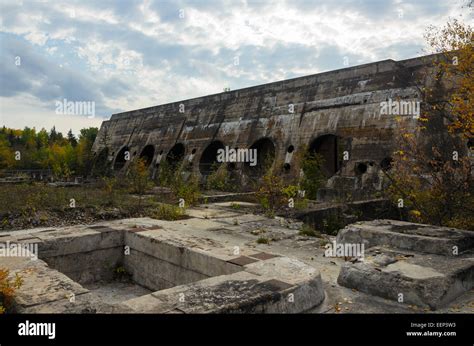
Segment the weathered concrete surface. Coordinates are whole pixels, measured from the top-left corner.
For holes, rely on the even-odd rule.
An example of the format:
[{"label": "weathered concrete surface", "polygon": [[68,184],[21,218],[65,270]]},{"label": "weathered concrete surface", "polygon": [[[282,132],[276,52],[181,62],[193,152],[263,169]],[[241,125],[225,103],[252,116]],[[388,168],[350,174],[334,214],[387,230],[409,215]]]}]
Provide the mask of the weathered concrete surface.
[{"label": "weathered concrete surface", "polygon": [[[259,215],[252,215],[247,208],[234,209],[231,203],[204,205],[187,211],[194,216],[188,220],[170,221],[163,221],[146,218],[129,219],[104,222],[100,225],[122,232],[130,232],[129,240],[145,244],[155,241],[163,243],[162,249],[166,248],[164,244],[171,240],[178,249],[175,253],[180,253],[179,247],[185,247],[184,253],[192,251],[193,261],[201,260],[205,262],[206,256],[214,257],[215,266],[212,273],[227,267],[222,262],[243,267],[238,273],[243,272],[263,258],[271,264],[275,255],[297,260],[320,273],[326,298],[319,305],[308,310],[313,313],[413,313],[431,311],[430,306],[422,302],[417,305],[406,301],[399,303],[391,296],[387,298],[340,285],[337,281],[342,267],[350,266],[346,259],[337,257],[325,257],[325,245],[336,240],[336,237],[323,235],[316,237],[312,237],[299,234],[301,222],[279,218],[270,219]],[[399,286],[403,287],[404,282],[420,282],[434,279],[447,281],[452,272],[446,268],[461,268],[453,262],[459,258],[423,253],[413,251],[416,257],[391,263],[389,256],[376,256],[375,262],[384,269],[384,275],[395,276],[398,270],[401,278]],[[133,312],[141,309],[139,303],[143,305],[144,312],[150,306],[156,306],[157,311],[176,313],[185,312],[168,306],[153,296],[149,294],[134,299],[134,306],[100,304],[96,302],[86,311],[113,312]],[[436,312],[459,313],[474,313],[474,290],[471,289],[445,305],[437,308]],[[56,302],[28,308],[30,312],[41,311],[51,312],[68,311],[74,308],[77,313],[83,311],[66,299]],[[49,229],[41,229],[1,232],[0,241],[24,239],[24,241],[34,241],[41,232]],[[96,236],[97,230],[92,230],[85,226],[75,226],[74,230],[58,229],[57,232],[79,234],[82,227],[84,235]],[[94,300],[94,289],[89,292],[78,296],[75,302],[82,302],[83,297],[89,294],[86,303]],[[285,309],[296,308],[306,310],[296,298],[293,305],[286,305]],[[259,244],[256,240],[262,237],[270,239],[269,244]],[[142,245],[147,256],[154,256],[152,249]],[[432,256],[444,259],[443,269],[441,260],[431,265]],[[175,299],[177,285],[167,290],[172,290],[169,297]],[[423,298],[422,284],[416,292]],[[461,257],[466,258],[474,257],[466,251]],[[218,312],[212,308],[212,301],[207,311]],[[268,303],[264,311],[273,311]],[[391,249],[402,253],[411,251]],[[292,284],[291,278],[286,277],[287,283]],[[107,294],[105,287],[99,295]],[[214,276],[203,280],[210,280],[221,276]],[[205,275],[211,275],[211,272],[201,272]],[[378,281],[377,285],[382,285],[384,281]],[[229,217],[227,213],[238,214]],[[435,292],[439,298],[444,295]],[[125,233],[123,246],[128,233]],[[301,284],[302,289],[309,286]],[[438,273],[443,274],[444,278],[440,277]],[[190,305],[189,309],[196,309]]]},{"label": "weathered concrete surface", "polygon": [[[256,251],[242,244],[190,233],[197,229],[221,228],[218,223],[211,220],[196,218],[183,223],[143,219],[131,219],[91,226],[82,226],[53,230],[33,230],[18,233],[17,242],[30,242],[35,239],[39,241],[39,258],[44,257],[55,269],[64,270],[66,274],[94,289],[89,291],[63,274],[49,267],[41,260],[34,261],[41,270],[40,276],[44,281],[54,283],[47,285],[27,271],[20,271],[28,283],[25,287],[30,288],[37,284],[36,288],[26,293],[22,289],[18,293],[16,304],[18,312],[164,312],[177,311],[187,313],[230,312],[301,312],[319,305],[324,298],[321,277],[317,270],[297,260],[277,256],[267,252]],[[158,306],[152,304],[144,310],[141,302],[150,300],[150,294],[120,304],[101,301],[105,291],[93,286],[95,282],[110,281],[116,272],[117,266],[122,266],[135,283],[155,292],[152,296],[165,303]],[[19,258],[12,262],[0,258],[0,266],[9,268],[16,274],[19,264],[31,267],[29,258]],[[184,293],[185,301],[168,309],[169,304]],[[63,289],[56,293],[54,284]],[[68,301],[74,295],[74,302]],[[67,244],[63,248],[57,244]],[[80,294],[86,296],[77,299]],[[8,235],[4,238],[16,237]],[[56,231],[59,237],[54,237]]]},{"label": "weathered concrete surface", "polygon": [[324,298],[324,291],[322,287],[319,271],[293,259],[279,257],[247,265],[244,270],[230,275],[218,276],[187,285],[179,286],[127,301],[123,304],[136,312],[159,313],[169,312],[200,313],[288,313],[305,311],[320,304]]},{"label": "weathered concrete surface", "polygon": [[366,248],[379,245],[421,252],[450,256],[457,256],[467,250],[474,248],[474,233],[467,231],[444,227],[411,223],[393,220],[375,220],[373,221],[356,223],[346,227],[338,233],[337,240],[338,243],[364,243]]},{"label": "weathered concrete surface", "polygon": [[456,298],[474,287],[474,258],[451,258],[448,262],[444,256],[422,254],[408,251],[397,251],[379,247],[375,247],[367,251],[365,259],[361,262],[352,263],[347,261],[342,267],[337,283],[341,285],[403,303],[413,304],[423,307],[428,307],[434,310],[445,306]]},{"label": "weathered concrete surface", "polygon": [[68,304],[71,295],[78,297],[87,293],[88,290],[61,273],[48,267],[46,263],[40,260],[33,260],[29,258],[21,257],[1,257],[0,262],[1,268],[9,268],[11,279],[17,274],[21,277],[23,282],[21,287],[16,292],[13,304],[14,311],[19,312],[41,311],[41,307],[52,303],[65,305],[69,311],[80,312],[88,307],[84,304],[78,304],[73,307],[74,304]]},{"label": "weathered concrete surface", "polygon": [[459,296],[474,288],[474,259],[472,251],[474,247],[474,236],[472,232],[449,228],[418,224],[392,220],[375,220],[366,222],[359,222],[346,227],[338,233],[336,242],[340,244],[364,244],[366,249],[364,260],[354,263],[345,263],[342,267],[338,279],[338,284],[385,298],[434,309],[438,309],[447,305]]},{"label": "weathered concrete surface", "polygon": [[[355,179],[335,179],[329,183],[328,188],[332,189],[352,183],[352,188],[362,192],[380,188],[382,180],[378,173],[384,160],[392,156],[394,141],[393,131],[398,125],[394,115],[380,115],[380,104],[391,99],[412,100],[418,97],[417,85],[420,75],[431,68],[432,56],[399,61],[387,60],[258,86],[115,114],[108,121],[104,121],[93,147],[96,155],[118,170],[126,169],[130,161],[120,162],[124,150],[129,152],[132,160],[136,157],[143,156],[155,171],[176,145],[181,145],[178,159],[182,159],[185,170],[204,176],[215,157],[203,155],[212,143],[233,148],[248,148],[264,139],[273,149],[259,151],[258,162],[264,162],[274,152],[274,172],[288,177],[300,174],[296,154],[306,146],[324,155],[329,176],[337,172],[341,176]],[[236,163],[235,168],[244,187],[250,172],[243,163]],[[344,151],[349,151],[349,160],[342,161],[338,156]],[[359,164],[366,166],[366,173],[357,168]],[[408,116],[403,120],[409,124],[413,119]],[[107,146],[108,152],[103,151]]]}]

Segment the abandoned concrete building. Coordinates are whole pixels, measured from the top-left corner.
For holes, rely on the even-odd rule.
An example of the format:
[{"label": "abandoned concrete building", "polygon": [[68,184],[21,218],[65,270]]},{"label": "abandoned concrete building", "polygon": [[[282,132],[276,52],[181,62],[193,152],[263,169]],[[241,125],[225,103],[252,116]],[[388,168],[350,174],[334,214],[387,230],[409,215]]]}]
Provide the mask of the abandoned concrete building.
[{"label": "abandoned concrete building", "polygon": [[[357,191],[367,190],[369,183],[371,188],[379,189],[378,172],[390,165],[393,148],[393,131],[397,127],[396,116],[390,113],[381,112],[381,103],[399,100],[416,100],[419,96],[419,79],[427,71],[434,55],[400,61],[388,60],[231,91],[112,115],[111,119],[103,122],[93,148],[96,157],[101,160],[107,159],[115,171],[126,170],[128,162],[138,156],[144,158],[154,175],[163,160],[174,163],[181,161],[186,169],[205,179],[215,162],[218,149],[226,147],[258,149],[258,162],[254,167],[246,163],[228,163],[228,169],[236,171],[245,182],[246,177],[263,175],[263,164],[271,161],[274,171],[286,177],[294,177],[300,172],[295,158],[300,151],[309,150],[320,154],[324,160],[323,170],[329,179],[327,190],[342,188]],[[405,120],[410,121],[414,117],[408,116]],[[376,178],[367,180],[367,175]]]},{"label": "abandoned concrete building", "polygon": [[[262,176],[271,164],[274,172],[289,179],[299,175],[298,159],[299,153],[316,152],[324,158],[323,172],[328,178],[328,184],[318,192],[318,199],[329,199],[344,190],[353,190],[356,201],[344,203],[314,203],[300,219],[256,213],[257,203],[238,198],[243,194],[230,192],[186,209],[184,217],[171,220],[152,217],[140,217],[109,220],[104,217],[97,223],[16,230],[0,234],[0,264],[25,280],[16,293],[12,311],[19,313],[164,313],[181,314],[204,313],[404,313],[429,311],[471,313],[474,309],[474,234],[470,231],[387,219],[391,215],[376,213],[363,220],[353,215],[379,205],[380,199],[365,200],[364,191],[381,189],[383,170],[390,166],[398,120],[411,124],[419,109],[398,113],[385,112],[383,107],[394,102],[415,102],[419,97],[419,82],[430,68],[433,56],[397,61],[389,60],[258,86],[117,114],[103,123],[93,147],[96,158],[121,175],[136,157],[143,158],[154,176],[164,161],[198,175],[204,181],[217,161],[219,149],[257,149],[258,162],[224,162],[242,182]],[[325,221],[331,213],[339,213],[345,221],[332,232],[308,235],[301,220],[313,226]],[[20,248],[27,256],[13,255]],[[344,213],[350,203],[352,211]]]}]

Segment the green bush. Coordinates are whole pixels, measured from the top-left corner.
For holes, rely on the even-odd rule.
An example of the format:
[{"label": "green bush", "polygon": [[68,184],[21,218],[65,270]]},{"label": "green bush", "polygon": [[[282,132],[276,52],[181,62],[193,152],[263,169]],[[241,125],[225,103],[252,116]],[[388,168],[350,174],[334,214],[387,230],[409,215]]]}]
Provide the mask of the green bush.
[{"label": "green bush", "polygon": [[303,171],[304,175],[301,181],[301,188],[305,191],[305,195],[310,199],[316,200],[317,196],[317,192],[319,188],[323,187],[327,179],[323,172],[321,168],[324,162],[324,160],[322,156],[316,153],[307,153],[303,158],[301,163],[301,167]]},{"label": "green bush", "polygon": [[169,221],[174,221],[183,218],[184,214],[184,208],[182,208],[175,206],[167,204],[161,204],[156,211],[151,214],[152,217],[157,219]]},{"label": "green bush", "polygon": [[17,273],[13,279],[9,279],[9,270],[0,268],[0,314],[5,313],[10,306],[15,295],[15,291],[20,288],[23,283],[23,279]]},{"label": "green bush", "polygon": [[206,188],[212,190],[227,191],[231,191],[235,189],[230,182],[230,177],[228,169],[226,164],[220,164],[218,167],[215,163],[212,167],[212,173],[207,177],[206,182]]},{"label": "green bush", "polygon": [[300,235],[315,237],[321,237],[321,236],[320,232],[317,231],[307,224],[303,224],[303,225],[299,232]]}]

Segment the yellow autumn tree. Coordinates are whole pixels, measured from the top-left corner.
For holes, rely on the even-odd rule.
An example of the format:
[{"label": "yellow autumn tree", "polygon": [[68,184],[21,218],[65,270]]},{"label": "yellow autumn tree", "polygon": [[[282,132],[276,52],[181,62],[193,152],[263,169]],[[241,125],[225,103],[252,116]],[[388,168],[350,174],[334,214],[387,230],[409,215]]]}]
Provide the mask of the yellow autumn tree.
[{"label": "yellow autumn tree", "polygon": [[419,93],[421,100],[421,116],[416,120],[399,119],[399,127],[397,135],[397,145],[391,170],[386,173],[391,182],[388,192],[390,197],[398,204],[403,206],[409,218],[413,221],[474,230],[474,207],[473,154],[472,150],[474,133],[474,52],[473,47],[474,37],[473,28],[453,19],[441,28],[430,27],[427,31],[426,38],[435,55],[430,57],[430,67],[421,75]]}]

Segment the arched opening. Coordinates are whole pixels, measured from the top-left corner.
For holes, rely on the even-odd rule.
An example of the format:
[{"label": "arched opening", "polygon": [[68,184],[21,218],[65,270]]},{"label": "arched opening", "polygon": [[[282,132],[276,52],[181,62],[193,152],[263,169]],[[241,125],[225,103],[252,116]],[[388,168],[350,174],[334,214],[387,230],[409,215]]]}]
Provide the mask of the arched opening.
[{"label": "arched opening", "polygon": [[120,150],[115,159],[114,166],[113,165],[114,169],[115,170],[117,171],[123,168],[128,160],[130,159],[130,155],[129,148],[126,146]]},{"label": "arched opening", "polygon": [[327,134],[319,137],[312,141],[309,148],[310,153],[315,153],[320,155],[323,159],[323,163],[321,167],[321,171],[328,177],[332,176],[340,169],[341,163],[338,157],[339,149],[339,139],[336,135]]},{"label": "arched opening", "polygon": [[212,171],[216,169],[219,164],[223,163],[217,161],[218,151],[220,149],[224,149],[224,144],[219,141],[213,141],[206,147],[201,156],[199,164],[199,169],[202,175],[208,175],[212,173]]},{"label": "arched opening", "polygon": [[264,175],[271,167],[275,159],[275,146],[273,142],[268,138],[261,138],[254,143],[249,149],[248,158],[254,158],[254,162],[246,162],[245,165],[247,172],[249,176],[259,177]]},{"label": "arched opening", "polygon": [[385,157],[380,163],[380,165],[381,169],[385,171],[390,170],[391,166],[392,168],[393,159],[390,157]]},{"label": "arched opening", "polygon": [[355,168],[355,172],[357,175],[361,175],[367,172],[367,168],[368,168],[366,163],[361,162],[357,164],[356,164]]},{"label": "arched opening", "polygon": [[153,145],[149,145],[145,146],[140,154],[139,158],[144,160],[147,167],[152,163],[154,155],[155,150]]},{"label": "arched opening", "polygon": [[183,144],[181,143],[176,143],[168,153],[166,159],[166,160],[168,164],[173,170],[177,168],[182,160],[183,160],[185,152],[185,148]]}]

